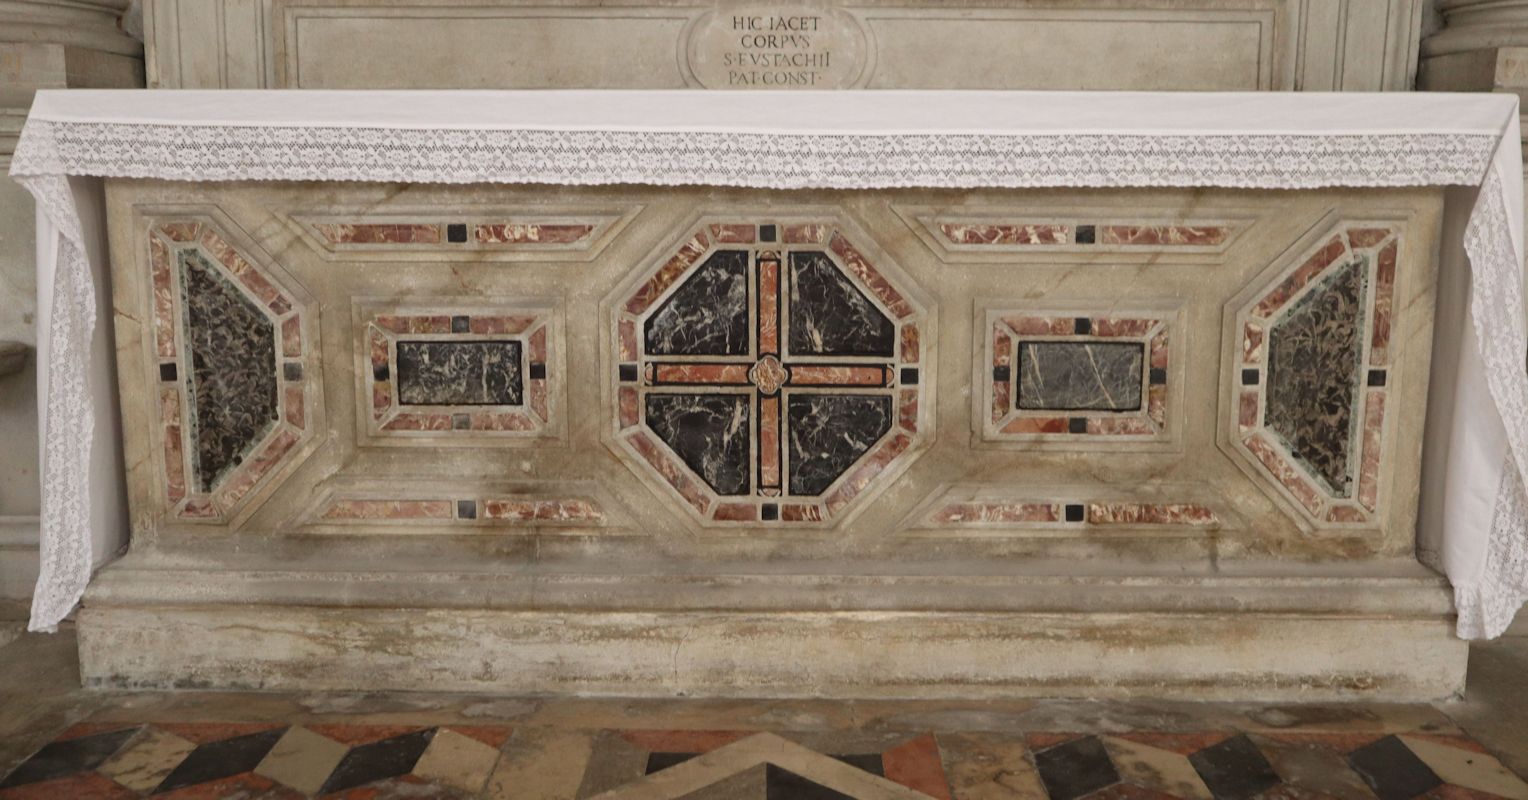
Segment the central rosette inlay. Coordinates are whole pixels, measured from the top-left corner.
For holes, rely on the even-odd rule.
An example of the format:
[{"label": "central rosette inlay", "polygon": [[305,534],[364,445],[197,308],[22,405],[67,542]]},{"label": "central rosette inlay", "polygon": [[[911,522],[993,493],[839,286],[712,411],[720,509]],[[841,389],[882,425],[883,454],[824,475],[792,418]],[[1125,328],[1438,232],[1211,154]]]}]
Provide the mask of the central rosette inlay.
[{"label": "central rosette inlay", "polygon": [[789,372],[774,355],[766,355],[755,364],[749,372],[748,378],[759,390],[763,395],[776,395],[789,378]]},{"label": "central rosette inlay", "polygon": [[920,348],[917,309],[901,291],[832,225],[731,224],[707,226],[620,298],[617,322],[619,440],[635,458],[640,472],[660,479],[707,521],[820,522],[835,516],[911,445],[917,432]]}]

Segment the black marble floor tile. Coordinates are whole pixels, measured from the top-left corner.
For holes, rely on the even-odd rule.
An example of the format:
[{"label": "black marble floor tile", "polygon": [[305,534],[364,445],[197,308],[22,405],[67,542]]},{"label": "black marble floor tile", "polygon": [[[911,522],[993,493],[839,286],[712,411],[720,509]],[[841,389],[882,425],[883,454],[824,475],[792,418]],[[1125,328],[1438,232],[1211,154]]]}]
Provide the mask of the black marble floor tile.
[{"label": "black marble floor tile", "polygon": [[766,767],[766,800],[854,800],[853,797],[817,783],[784,768],[769,763]]},{"label": "black marble floor tile", "polygon": [[0,784],[0,789],[54,779],[94,769],[110,757],[137,731],[138,727],[129,727],[121,730],[106,732],[48,744],[8,775]]},{"label": "black marble floor tile", "polygon": [[1102,743],[1095,736],[1088,736],[1034,753],[1034,761],[1051,800],[1071,800],[1120,782],[1120,777]]},{"label": "black marble floor tile", "polygon": [[319,793],[324,794],[345,790],[383,779],[405,775],[412,771],[433,738],[436,731],[431,728],[381,740],[352,748],[329,776]]},{"label": "black marble floor tile", "polygon": [[1392,735],[1349,753],[1349,764],[1365,781],[1380,800],[1409,800],[1442,785],[1442,780],[1397,737]]},{"label": "black marble floor tile", "polygon": [[202,744],[190,753],[160,784],[154,792],[159,793],[229,777],[251,771],[260,763],[285,733],[285,727]]},{"label": "black marble floor tile", "polygon": [[1281,780],[1267,759],[1246,735],[1239,735],[1190,755],[1189,759],[1217,800],[1243,800],[1277,785]]}]

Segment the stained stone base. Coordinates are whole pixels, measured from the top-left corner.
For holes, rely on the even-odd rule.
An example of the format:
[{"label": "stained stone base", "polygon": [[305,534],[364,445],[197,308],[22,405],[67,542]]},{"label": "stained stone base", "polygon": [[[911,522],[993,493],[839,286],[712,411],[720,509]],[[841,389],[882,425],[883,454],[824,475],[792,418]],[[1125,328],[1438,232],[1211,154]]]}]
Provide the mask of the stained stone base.
[{"label": "stained stone base", "polygon": [[254,562],[207,570],[131,556],[101,573],[78,620],[83,681],[99,688],[220,687],[301,690],[409,690],[655,696],[950,698],[1032,696],[1143,696],[1249,700],[1442,699],[1463,690],[1468,645],[1453,637],[1450,595],[1442,580],[1416,565],[1396,562],[1344,576],[1324,567],[1245,575],[1191,575],[1166,567],[1123,575],[947,575],[930,570],[893,576],[805,570],[751,571],[720,569],[708,576],[569,572],[541,569],[502,575],[432,564],[408,571],[318,571]]}]

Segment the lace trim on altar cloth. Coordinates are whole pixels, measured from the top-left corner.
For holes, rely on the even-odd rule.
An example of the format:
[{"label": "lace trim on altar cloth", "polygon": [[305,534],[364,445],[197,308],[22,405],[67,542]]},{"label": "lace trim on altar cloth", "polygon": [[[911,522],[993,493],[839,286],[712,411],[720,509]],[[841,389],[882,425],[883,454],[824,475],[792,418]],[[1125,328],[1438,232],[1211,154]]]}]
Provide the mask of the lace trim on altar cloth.
[{"label": "lace trim on altar cloth", "polygon": [[1461,637],[1499,636],[1528,594],[1528,402],[1521,266],[1514,253],[1499,167],[1492,159],[1501,136],[1476,133],[1157,135],[1133,134],[980,134],[848,135],[650,131],[345,128],[51,122],[29,119],[13,159],[12,174],[29,189],[61,235],[51,323],[41,545],[42,569],[33,605],[31,629],[52,629],[80,600],[90,576],[89,449],[94,412],[87,387],[89,346],[95,323],[94,291],[67,175],[195,180],[365,181],[369,182],[717,185],[775,189],[820,188],[1212,187],[1286,189],[1484,184],[1464,236],[1474,275],[1472,313],[1493,396],[1509,434],[1510,449],[1480,580],[1455,586]]},{"label": "lace trim on altar cloth", "polygon": [[1210,186],[1238,188],[1313,188],[1336,186],[1476,185],[1490,162],[1496,137],[1478,134],[1244,135],[1002,134],[840,135],[763,133],[189,126],[31,121],[14,157],[13,174],[79,174],[183,180],[286,180],[455,183],[498,182],[566,184],[725,185],[775,189],[1043,187]]},{"label": "lace trim on altar cloth", "polygon": [[1494,638],[1503,634],[1528,596],[1528,495],[1523,482],[1528,473],[1528,329],[1524,316],[1523,275],[1517,270],[1500,172],[1494,167],[1488,171],[1464,233],[1464,245],[1472,267],[1471,318],[1482,355],[1488,386],[1505,428],[1508,447],[1483,565],[1477,583],[1456,585],[1457,631],[1462,638]]}]

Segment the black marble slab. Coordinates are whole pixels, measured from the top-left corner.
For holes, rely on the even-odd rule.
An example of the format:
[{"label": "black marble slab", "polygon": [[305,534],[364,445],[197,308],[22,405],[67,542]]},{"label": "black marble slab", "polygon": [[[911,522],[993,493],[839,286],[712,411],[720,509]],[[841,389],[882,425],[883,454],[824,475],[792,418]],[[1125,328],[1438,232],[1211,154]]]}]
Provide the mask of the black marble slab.
[{"label": "black marble slab", "polygon": [[740,495],[749,493],[751,455],[750,396],[738,394],[648,394],[645,401],[646,424],[693,471],[719,495]]},{"label": "black marble slab", "polygon": [[807,251],[790,253],[790,271],[788,326],[788,345],[791,355],[893,356],[895,342],[895,326],[850,280],[824,252]]},{"label": "black marble slab", "polygon": [[1355,410],[1361,378],[1362,334],[1367,265],[1361,256],[1336,270],[1300,298],[1269,330],[1265,425],[1282,438],[1292,454],[1328,485],[1333,495],[1345,497],[1351,494],[1351,453],[1359,417]]},{"label": "black marble slab", "polygon": [[644,345],[649,354],[672,355],[743,355],[749,353],[748,296],[748,252],[740,250],[718,250],[689,276],[644,324]]},{"label": "black marble slab", "polygon": [[396,376],[400,405],[519,405],[523,403],[522,376],[522,344],[518,341],[398,341],[397,346]]},{"label": "black marble slab", "polygon": [[789,487],[792,494],[800,496],[819,496],[841,475],[870,450],[891,428],[893,407],[891,396],[882,395],[797,394],[790,395],[787,402],[789,473]]},{"label": "black marble slab", "polygon": [[192,364],[186,379],[191,412],[195,482],[201,492],[211,491],[233,467],[237,467],[277,420],[278,412],[275,330],[273,324],[247,296],[196,250],[182,250],[179,256],[187,344]]},{"label": "black marble slab", "polygon": [[1018,346],[1018,389],[1015,401],[1017,408],[1028,410],[1079,410],[1134,411],[1142,408],[1144,345],[1137,342],[1093,342],[1021,341]]}]

